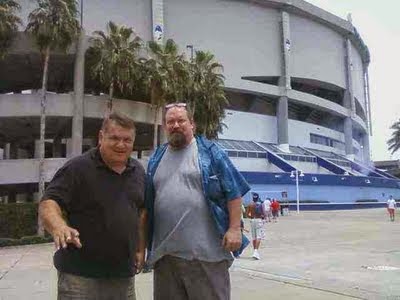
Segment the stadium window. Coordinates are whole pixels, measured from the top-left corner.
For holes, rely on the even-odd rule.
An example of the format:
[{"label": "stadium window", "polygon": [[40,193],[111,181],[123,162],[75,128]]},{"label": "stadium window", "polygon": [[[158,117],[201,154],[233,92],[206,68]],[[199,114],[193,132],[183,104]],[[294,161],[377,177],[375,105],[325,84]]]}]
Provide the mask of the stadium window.
[{"label": "stadium window", "polygon": [[231,157],[237,157],[238,155],[237,151],[227,151],[228,156]]},{"label": "stadium window", "polygon": [[267,154],[265,153],[259,153],[257,154],[258,158],[267,158]]},{"label": "stadium window", "polygon": [[310,142],[313,143],[322,145],[338,149],[343,150],[344,148],[344,143],[341,142],[337,140],[327,137],[314,134],[311,133],[310,136]]},{"label": "stadium window", "polygon": [[241,151],[238,152],[238,157],[243,157],[243,158],[247,157],[247,152]]},{"label": "stadium window", "polygon": [[251,158],[257,158],[257,153],[255,152],[248,152],[248,157]]}]

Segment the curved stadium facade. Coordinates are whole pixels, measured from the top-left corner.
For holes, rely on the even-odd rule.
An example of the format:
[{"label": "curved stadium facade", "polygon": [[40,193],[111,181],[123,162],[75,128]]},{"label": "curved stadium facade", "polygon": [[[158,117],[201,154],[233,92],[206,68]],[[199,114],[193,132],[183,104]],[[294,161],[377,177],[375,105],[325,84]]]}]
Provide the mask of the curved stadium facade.
[{"label": "curved stadium facade", "polygon": [[[385,200],[389,194],[400,199],[399,181],[390,175],[374,168],[370,161],[369,137],[371,132],[371,119],[368,76],[369,52],[350,20],[344,20],[302,0],[258,0],[253,1],[213,0],[171,0],[103,1],[83,1],[83,24],[87,35],[96,30],[104,30],[107,20],[133,27],[144,40],[173,38],[183,50],[210,50],[224,66],[226,93],[230,103],[224,122],[227,126],[218,141],[255,190],[265,196],[280,198],[283,191],[287,192],[288,200],[296,200],[296,186],[291,173],[301,170],[304,175],[300,177],[300,199],[317,202],[352,203],[363,200]],[[30,38],[21,32],[15,41],[8,56],[0,64],[0,144],[4,159],[0,161],[0,195],[3,199],[24,201],[34,198],[38,180],[38,149],[40,109],[41,59]],[[46,180],[50,180],[56,170],[69,158],[96,144],[96,135],[106,108],[107,95],[95,96],[90,94],[94,83],[85,79],[85,52],[88,46],[88,36],[83,36],[67,54],[56,53],[51,56],[46,118]],[[138,129],[134,155],[144,159],[152,143],[153,112],[149,103],[118,99],[113,104],[135,119]],[[23,0],[21,16],[26,24],[28,12],[33,9],[31,1]]]}]

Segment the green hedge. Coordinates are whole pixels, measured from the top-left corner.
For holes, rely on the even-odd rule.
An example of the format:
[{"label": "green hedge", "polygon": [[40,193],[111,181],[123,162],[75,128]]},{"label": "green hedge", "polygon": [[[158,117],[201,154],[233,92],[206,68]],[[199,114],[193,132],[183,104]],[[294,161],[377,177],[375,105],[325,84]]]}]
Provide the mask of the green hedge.
[{"label": "green hedge", "polygon": [[21,239],[4,238],[0,238],[0,247],[13,246],[23,245],[34,244],[45,243],[52,242],[52,237],[42,237],[35,235],[31,236],[26,236],[19,238]]},{"label": "green hedge", "polygon": [[21,237],[28,236],[34,236],[37,232],[37,225],[38,203],[11,203],[7,204],[0,204],[0,238],[20,239]]}]

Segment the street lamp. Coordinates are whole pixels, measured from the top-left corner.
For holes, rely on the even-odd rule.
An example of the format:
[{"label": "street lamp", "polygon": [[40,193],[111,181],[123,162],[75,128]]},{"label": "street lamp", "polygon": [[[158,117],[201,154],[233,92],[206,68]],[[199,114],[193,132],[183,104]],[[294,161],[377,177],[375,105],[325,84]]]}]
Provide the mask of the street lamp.
[{"label": "street lamp", "polygon": [[364,146],[362,145],[360,145],[361,159],[362,163],[364,163]]},{"label": "street lamp", "polygon": [[290,176],[291,178],[295,178],[296,182],[296,186],[297,204],[297,212],[298,214],[300,210],[299,207],[299,177],[304,177],[304,173],[303,175],[302,171],[296,169],[296,170],[291,171],[291,175]]},{"label": "street lamp", "polygon": [[190,49],[191,57],[191,61],[193,61],[194,55],[194,46],[192,45],[186,45],[186,48],[189,49]]}]

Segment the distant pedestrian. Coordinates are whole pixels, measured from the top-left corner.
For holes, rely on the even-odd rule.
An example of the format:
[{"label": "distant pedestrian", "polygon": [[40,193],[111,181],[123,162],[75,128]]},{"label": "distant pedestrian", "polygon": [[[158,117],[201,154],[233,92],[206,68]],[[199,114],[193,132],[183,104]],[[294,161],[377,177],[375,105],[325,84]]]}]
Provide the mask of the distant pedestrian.
[{"label": "distant pedestrian", "polygon": [[389,214],[391,222],[395,220],[395,212],[397,205],[396,206],[396,201],[394,200],[392,195],[390,195],[389,200],[387,202],[387,207]]},{"label": "distant pedestrian", "polygon": [[277,219],[279,215],[280,206],[279,202],[275,199],[273,199],[271,204],[272,214],[274,222],[277,222]]},{"label": "distant pedestrian", "polygon": [[270,198],[266,198],[266,200],[262,203],[264,204],[265,216],[265,221],[267,222],[271,222],[272,215],[271,208],[271,203]]},{"label": "distant pedestrian", "polygon": [[253,202],[249,204],[248,209],[248,216],[250,219],[252,242],[254,251],[252,257],[257,260],[261,258],[258,250],[261,244],[261,240],[265,238],[264,223],[265,212],[263,203],[261,202],[258,194],[254,192],[253,197]]}]

